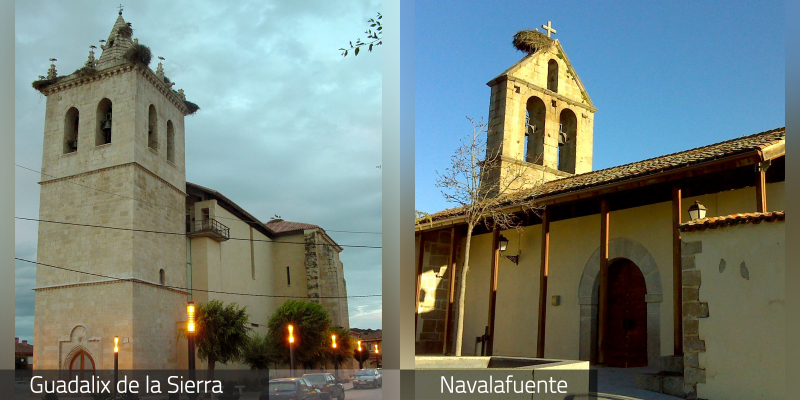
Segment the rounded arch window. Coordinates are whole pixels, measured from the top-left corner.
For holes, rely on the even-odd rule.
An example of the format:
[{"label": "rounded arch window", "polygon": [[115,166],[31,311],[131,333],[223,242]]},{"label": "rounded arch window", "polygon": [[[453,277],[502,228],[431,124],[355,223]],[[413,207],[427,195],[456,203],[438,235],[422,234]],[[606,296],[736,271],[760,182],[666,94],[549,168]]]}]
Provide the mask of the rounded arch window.
[{"label": "rounded arch window", "polygon": [[528,99],[526,104],[525,123],[525,147],[524,156],[526,162],[543,165],[545,133],[546,107],[543,100],[538,97],[534,96]]},{"label": "rounded arch window", "polygon": [[64,131],[63,154],[66,154],[76,152],[78,148],[79,116],[79,112],[77,108],[71,107],[67,112],[65,116]]}]

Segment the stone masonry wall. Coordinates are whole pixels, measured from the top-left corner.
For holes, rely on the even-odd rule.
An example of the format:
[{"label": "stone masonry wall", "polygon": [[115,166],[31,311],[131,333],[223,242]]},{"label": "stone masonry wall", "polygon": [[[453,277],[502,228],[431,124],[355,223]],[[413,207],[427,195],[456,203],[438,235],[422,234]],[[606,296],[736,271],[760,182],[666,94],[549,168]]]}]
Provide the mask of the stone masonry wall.
[{"label": "stone masonry wall", "polygon": [[702,241],[694,242],[682,242],[682,271],[683,325],[684,369],[684,391],[686,398],[693,399],[697,397],[697,383],[705,383],[705,369],[700,368],[699,361],[699,354],[705,352],[705,341],[699,338],[699,319],[709,317],[708,303],[699,301],[699,296],[701,281],[701,271],[696,268],[695,259],[696,254],[702,253]]},{"label": "stone masonry wall", "polygon": [[419,319],[417,324],[416,347],[416,354],[439,353],[443,351],[447,304],[450,281],[449,277],[450,271],[448,264],[450,253],[450,229],[443,229],[425,234],[423,266],[420,286]]}]

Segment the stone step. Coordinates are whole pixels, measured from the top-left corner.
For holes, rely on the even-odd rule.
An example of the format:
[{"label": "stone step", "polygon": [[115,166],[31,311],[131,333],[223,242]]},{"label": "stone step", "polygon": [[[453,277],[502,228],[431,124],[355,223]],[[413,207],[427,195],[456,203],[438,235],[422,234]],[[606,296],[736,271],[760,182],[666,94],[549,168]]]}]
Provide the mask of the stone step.
[{"label": "stone step", "polygon": [[668,356],[661,356],[659,360],[660,371],[678,373],[682,374],[684,370],[683,369],[683,356],[677,356],[672,355]]},{"label": "stone step", "polygon": [[681,374],[669,372],[660,372],[658,373],[647,373],[638,375],[634,378],[635,386],[640,389],[666,394],[678,397],[685,397],[683,383],[683,375]]}]

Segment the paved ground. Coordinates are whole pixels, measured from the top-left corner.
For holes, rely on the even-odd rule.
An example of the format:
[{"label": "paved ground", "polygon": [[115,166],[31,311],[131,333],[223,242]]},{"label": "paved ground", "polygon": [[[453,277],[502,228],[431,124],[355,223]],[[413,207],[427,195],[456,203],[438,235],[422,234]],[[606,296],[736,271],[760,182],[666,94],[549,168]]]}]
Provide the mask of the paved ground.
[{"label": "paved ground", "polygon": [[634,377],[639,374],[647,372],[659,372],[651,368],[612,368],[598,367],[596,369],[598,373],[598,393],[605,394],[605,396],[598,397],[598,399],[609,399],[630,400],[634,399],[649,400],[680,400],[680,398],[636,388],[634,384]]}]

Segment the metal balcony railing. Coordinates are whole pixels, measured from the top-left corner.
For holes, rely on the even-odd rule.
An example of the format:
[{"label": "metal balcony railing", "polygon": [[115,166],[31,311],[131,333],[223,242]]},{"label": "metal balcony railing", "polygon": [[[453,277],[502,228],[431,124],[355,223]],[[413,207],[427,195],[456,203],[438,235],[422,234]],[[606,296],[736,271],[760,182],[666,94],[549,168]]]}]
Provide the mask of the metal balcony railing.
[{"label": "metal balcony railing", "polygon": [[212,218],[207,218],[200,220],[196,220],[188,224],[187,228],[187,232],[190,237],[210,237],[213,239],[220,241],[229,240],[229,233],[230,230],[227,226]]}]

